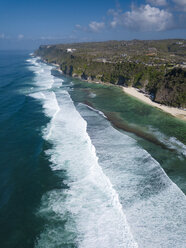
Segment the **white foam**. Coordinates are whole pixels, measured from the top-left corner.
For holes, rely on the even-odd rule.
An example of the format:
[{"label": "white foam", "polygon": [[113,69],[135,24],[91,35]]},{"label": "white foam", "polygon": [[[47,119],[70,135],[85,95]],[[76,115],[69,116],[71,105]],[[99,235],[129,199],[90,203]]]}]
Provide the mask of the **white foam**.
[{"label": "white foam", "polygon": [[[58,175],[62,174],[68,189],[53,190],[44,195],[38,214],[47,220],[46,227],[39,237],[36,246],[42,248],[69,247],[104,248],[116,247],[163,248],[185,248],[186,238],[185,234],[186,214],[186,197],[181,191],[167,176],[157,161],[156,161],[131,138],[114,129],[99,111],[80,103],[77,107],[84,119],[77,112],[67,91],[55,86],[55,77],[51,88],[51,75],[46,66],[36,62],[34,70],[40,70],[40,74],[36,74],[35,86],[38,91],[31,95],[41,101],[46,115],[52,119],[44,131],[44,138],[54,146],[46,152],[51,161],[51,167]],[[48,76],[49,83],[45,78],[47,70]],[[43,86],[42,75],[45,82],[46,87]],[[41,68],[45,68],[43,73]],[[96,154],[99,158],[99,164]]]},{"label": "white foam", "polygon": [[158,137],[160,141],[166,145],[168,147],[177,151],[178,153],[178,154],[182,155],[186,157],[186,145],[185,145],[180,141],[176,138],[174,137],[169,137],[162,133],[158,130],[149,126],[149,128],[150,132],[151,132],[157,136],[155,137]]},{"label": "white foam", "polygon": [[89,94],[89,97],[94,98],[96,97],[96,94],[92,92]]},{"label": "white foam", "polygon": [[56,88],[60,88],[63,84],[64,80],[60,78],[55,78],[55,86]]},{"label": "white foam", "polygon": [[[30,95],[42,101],[44,111],[47,116],[51,117],[51,121],[44,131],[44,138],[53,145],[53,148],[47,151],[47,155],[49,156],[52,163],[51,169],[60,172],[65,171],[66,175],[66,183],[70,189],[64,190],[54,190],[43,196],[41,208],[38,213],[46,218],[50,224],[45,229],[38,239],[36,247],[63,247],[63,244],[75,243],[78,247],[87,248],[103,248],[116,247],[131,248],[138,247],[134,240],[121,205],[119,199],[118,195],[112,186],[108,177],[106,177],[98,163],[95,149],[86,131],[87,124],[78,113],[67,91],[58,88],[55,92],[51,90],[51,85],[52,75],[47,74],[48,82],[46,79],[46,73],[49,69],[40,62],[38,66],[34,60],[34,71],[37,72],[35,83],[38,88],[38,92]],[[55,223],[61,220],[66,222],[64,229]],[[55,79],[52,88],[55,89]],[[44,88],[43,80],[47,86]]]},{"label": "white foam", "polygon": [[185,230],[186,220],[186,198],[183,193],[168,177],[157,161],[152,158],[145,150],[141,149],[133,139],[121,133],[112,127],[110,123],[96,112],[90,111],[85,105],[79,104],[78,110],[88,123],[88,132],[94,145],[95,145],[99,159],[99,163],[105,173],[109,178],[115,189],[119,194],[120,200],[125,212],[134,237],[138,244],[139,248],[157,248],[161,247],[166,248],[185,248],[186,240]]},{"label": "white foam", "polygon": [[55,87],[59,88],[62,85],[63,79],[61,79],[57,78],[52,75],[51,74],[51,70],[55,67],[46,64],[40,61],[39,62],[39,57],[34,57],[26,61],[29,63],[29,67],[28,68],[35,73],[35,86],[40,89],[36,89],[42,91],[43,91],[51,89],[55,82]]},{"label": "white foam", "polygon": [[101,115],[106,119],[107,119],[107,118],[103,112],[95,109],[92,107],[82,103],[79,103],[79,106],[82,106],[80,105],[85,106],[91,110],[95,112],[100,114]]}]

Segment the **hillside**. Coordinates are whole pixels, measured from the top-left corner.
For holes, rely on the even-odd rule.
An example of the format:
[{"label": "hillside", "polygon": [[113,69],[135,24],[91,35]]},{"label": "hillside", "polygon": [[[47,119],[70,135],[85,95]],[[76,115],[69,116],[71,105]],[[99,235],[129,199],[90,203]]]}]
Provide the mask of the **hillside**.
[{"label": "hillside", "polygon": [[144,41],[135,40],[131,41],[117,41],[99,42],[81,43],[40,46],[41,47],[34,53],[49,63],[58,63],[63,73],[68,75],[86,80],[103,82],[107,82],[118,85],[129,86],[133,86],[150,95],[151,99],[155,101],[166,105],[185,108],[186,106],[186,40],[176,40]]}]

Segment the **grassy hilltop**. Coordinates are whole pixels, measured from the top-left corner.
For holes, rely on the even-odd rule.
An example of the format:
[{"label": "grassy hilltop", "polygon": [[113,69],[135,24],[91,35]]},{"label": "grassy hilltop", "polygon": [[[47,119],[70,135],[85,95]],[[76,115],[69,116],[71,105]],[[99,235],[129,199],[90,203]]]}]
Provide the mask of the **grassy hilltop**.
[{"label": "grassy hilltop", "polygon": [[142,91],[150,94],[154,101],[167,105],[186,108],[186,40],[175,40],[158,40],[142,41],[138,40],[128,41],[119,41],[97,42],[65,44],[40,46],[35,54],[41,57],[50,63],[56,63],[60,65],[60,67],[64,74],[88,80],[103,82],[107,82],[118,85],[131,86],[138,88]]}]

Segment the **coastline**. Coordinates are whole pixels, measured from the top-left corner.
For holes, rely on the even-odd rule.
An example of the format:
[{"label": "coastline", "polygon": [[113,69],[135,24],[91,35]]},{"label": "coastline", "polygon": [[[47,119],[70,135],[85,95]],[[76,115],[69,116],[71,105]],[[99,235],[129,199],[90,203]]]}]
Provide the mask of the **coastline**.
[{"label": "coastline", "polygon": [[122,90],[127,94],[136,98],[154,107],[158,108],[167,113],[171,114],[171,115],[180,119],[186,121],[186,111],[181,109],[164,105],[154,102],[144,94],[140,92],[136,89],[133,87],[123,87],[122,85]]},{"label": "coastline", "polygon": [[[138,91],[136,88],[132,87],[127,87],[121,86],[115,85],[123,90],[123,92],[131,96],[136,98],[141,101],[147,104],[157,108],[173,116],[182,120],[186,121],[186,112],[185,110],[174,107],[172,107],[161,104],[154,102],[148,97],[144,94]],[[90,80],[86,80],[81,78],[78,79],[82,79],[80,80],[87,82],[104,84],[108,85],[111,83],[98,82]],[[57,67],[56,70],[63,74],[62,70],[60,69],[60,65],[56,63],[57,64],[52,64],[55,65]],[[75,77],[71,76],[74,78],[77,78]]]}]

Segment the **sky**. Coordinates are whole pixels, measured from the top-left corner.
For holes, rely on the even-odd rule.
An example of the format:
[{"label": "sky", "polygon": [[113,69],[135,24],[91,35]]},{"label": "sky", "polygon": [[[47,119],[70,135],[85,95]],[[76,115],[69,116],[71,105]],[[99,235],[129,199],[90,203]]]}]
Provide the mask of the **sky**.
[{"label": "sky", "polygon": [[42,44],[68,43],[75,42],[99,41],[112,40],[153,39],[180,38],[186,38],[186,0],[95,0],[35,0],[0,0],[0,50],[15,49],[35,49]]}]

